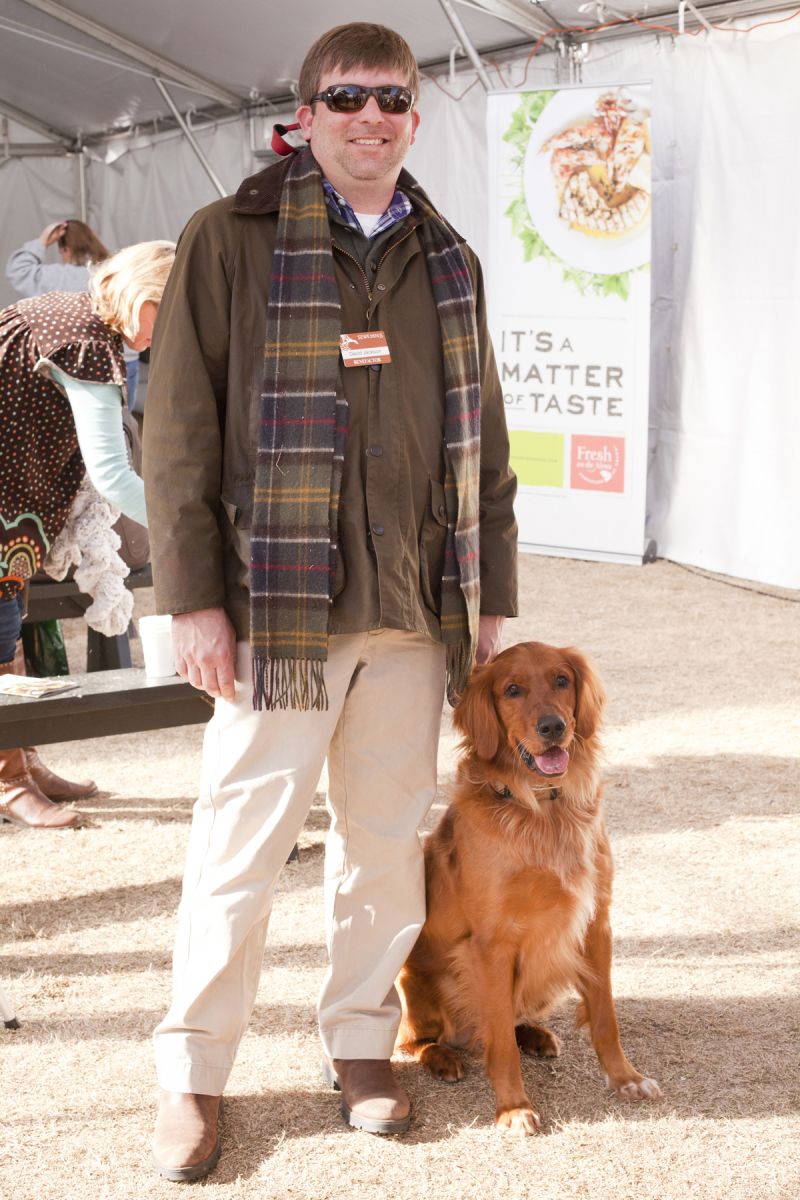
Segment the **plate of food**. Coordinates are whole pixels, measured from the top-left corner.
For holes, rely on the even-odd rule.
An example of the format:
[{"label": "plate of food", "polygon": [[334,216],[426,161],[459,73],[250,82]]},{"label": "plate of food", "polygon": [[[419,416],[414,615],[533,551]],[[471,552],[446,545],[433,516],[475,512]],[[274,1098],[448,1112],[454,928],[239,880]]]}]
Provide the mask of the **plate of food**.
[{"label": "plate of food", "polygon": [[614,274],[636,268],[650,261],[651,163],[650,113],[647,101],[649,89],[630,86],[614,88],[571,88],[558,91],[544,109],[533,130],[526,153],[523,171],[525,199],[533,225],[552,251],[570,265],[593,273]]}]

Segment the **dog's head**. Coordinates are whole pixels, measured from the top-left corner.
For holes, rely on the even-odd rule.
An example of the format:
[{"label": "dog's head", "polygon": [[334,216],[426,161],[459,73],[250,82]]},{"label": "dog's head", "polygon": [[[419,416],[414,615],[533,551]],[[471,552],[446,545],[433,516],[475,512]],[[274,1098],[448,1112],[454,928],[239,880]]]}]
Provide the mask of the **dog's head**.
[{"label": "dog's head", "polygon": [[524,770],[537,777],[540,785],[550,780],[555,784],[565,776],[575,758],[585,762],[600,723],[604,697],[602,684],[582,653],[572,648],[559,648],[534,641],[511,646],[490,663],[475,668],[453,715],[454,725],[463,735],[463,747],[480,761],[504,772]]}]

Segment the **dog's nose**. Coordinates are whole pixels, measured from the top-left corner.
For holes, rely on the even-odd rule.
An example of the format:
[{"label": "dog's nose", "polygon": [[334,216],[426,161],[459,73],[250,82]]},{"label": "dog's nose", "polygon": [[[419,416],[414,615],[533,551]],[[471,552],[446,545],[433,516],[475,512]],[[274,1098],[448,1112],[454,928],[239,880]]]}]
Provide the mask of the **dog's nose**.
[{"label": "dog's nose", "polygon": [[566,723],[561,717],[555,714],[545,714],[538,719],[537,724],[537,732],[542,739],[553,741],[562,737],[566,729]]}]

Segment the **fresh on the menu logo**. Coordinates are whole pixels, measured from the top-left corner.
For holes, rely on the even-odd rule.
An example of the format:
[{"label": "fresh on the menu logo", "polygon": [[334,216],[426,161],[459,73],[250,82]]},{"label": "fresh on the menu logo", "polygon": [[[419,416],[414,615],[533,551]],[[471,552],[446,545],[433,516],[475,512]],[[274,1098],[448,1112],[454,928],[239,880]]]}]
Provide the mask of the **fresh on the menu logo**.
[{"label": "fresh on the menu logo", "polygon": [[571,439],[571,488],[576,489],[613,492],[624,492],[625,439],[621,438],[583,435],[573,435]]}]

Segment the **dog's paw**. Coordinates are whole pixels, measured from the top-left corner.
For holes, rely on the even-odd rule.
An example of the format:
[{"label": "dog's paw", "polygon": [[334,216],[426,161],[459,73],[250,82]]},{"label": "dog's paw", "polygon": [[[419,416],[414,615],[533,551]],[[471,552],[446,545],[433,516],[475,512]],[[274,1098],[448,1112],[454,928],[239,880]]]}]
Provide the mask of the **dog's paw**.
[{"label": "dog's paw", "polygon": [[530,1136],[536,1133],[541,1127],[541,1122],[537,1113],[528,1105],[504,1109],[498,1109],[495,1116],[495,1123],[498,1128],[512,1132],[520,1136]]},{"label": "dog's paw", "polygon": [[526,1054],[539,1057],[558,1057],[562,1049],[562,1042],[551,1030],[541,1025],[518,1025],[515,1031],[516,1041],[521,1051]]},{"label": "dog's paw", "polygon": [[426,1046],[420,1057],[421,1061],[434,1077],[447,1082],[456,1082],[463,1078],[464,1070],[460,1057],[453,1051],[447,1047],[437,1044],[431,1044]]},{"label": "dog's paw", "polygon": [[641,1076],[636,1079],[623,1082],[614,1087],[615,1094],[620,1098],[627,1101],[638,1101],[644,1099],[656,1099],[662,1095],[659,1083],[655,1079]]}]

